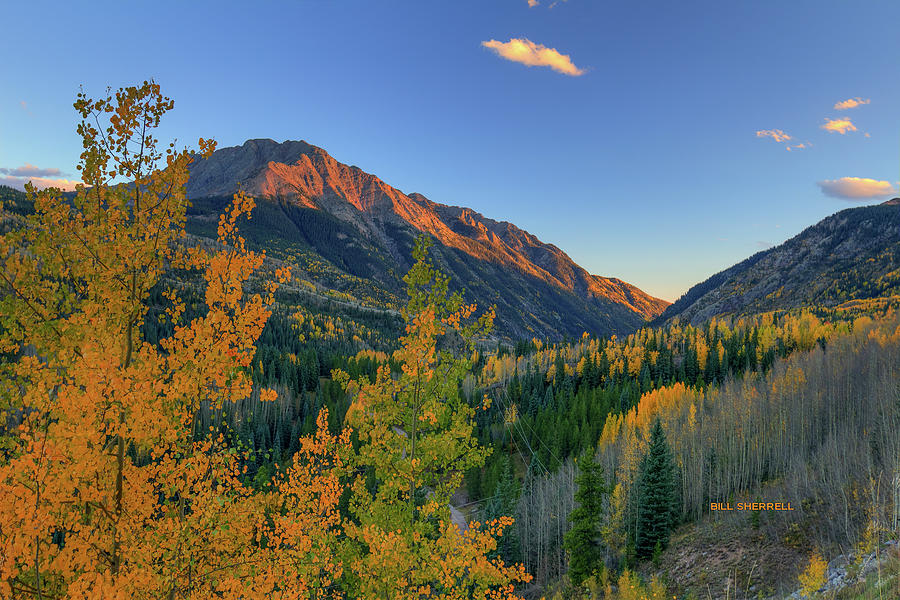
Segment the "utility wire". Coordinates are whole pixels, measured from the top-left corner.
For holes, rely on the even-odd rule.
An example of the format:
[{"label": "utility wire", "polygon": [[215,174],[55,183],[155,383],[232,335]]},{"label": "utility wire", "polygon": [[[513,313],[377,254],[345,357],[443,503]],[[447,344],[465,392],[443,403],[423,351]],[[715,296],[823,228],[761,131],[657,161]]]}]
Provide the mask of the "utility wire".
[{"label": "utility wire", "polygon": [[[541,446],[543,446],[557,462],[560,466],[563,462],[558,458],[552,450],[541,438],[527,422],[525,424],[537,440]],[[520,433],[528,445],[527,439],[525,436],[519,419],[517,419],[517,423]],[[532,455],[536,456],[535,454],[529,444],[529,449],[532,453]],[[502,390],[504,394],[507,394],[506,390]],[[545,471],[549,472],[549,470],[544,467]]]},{"label": "utility wire", "polygon": [[[515,419],[512,424],[513,426],[513,431],[518,430],[520,436],[531,454],[532,459],[548,474],[550,474],[550,470],[544,465],[531,446],[519,422],[519,419]],[[509,410],[508,403],[505,403],[500,395],[498,395],[497,399],[506,412]],[[511,440],[517,451],[524,460],[524,456],[515,441],[513,436],[511,434]],[[540,437],[535,434],[535,436],[542,445],[543,443],[540,439]],[[506,390],[502,390],[502,394],[506,394]],[[550,453],[556,458],[551,451]]]}]

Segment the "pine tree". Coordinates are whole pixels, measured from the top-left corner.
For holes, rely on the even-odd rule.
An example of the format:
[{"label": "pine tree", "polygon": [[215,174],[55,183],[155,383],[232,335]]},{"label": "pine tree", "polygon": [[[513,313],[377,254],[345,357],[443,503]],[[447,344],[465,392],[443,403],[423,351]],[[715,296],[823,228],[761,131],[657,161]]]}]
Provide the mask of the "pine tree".
[{"label": "pine tree", "polygon": [[[504,517],[514,518],[516,512],[521,486],[514,476],[511,462],[507,454],[502,457],[502,470],[493,495],[486,508],[486,520],[490,521]],[[496,555],[500,557],[507,563],[513,563],[521,561],[521,552],[516,527],[509,527],[503,533],[498,543]]]},{"label": "pine tree", "polygon": [[675,521],[676,509],[675,471],[674,462],[660,422],[658,418],[652,428],[649,447],[641,462],[638,484],[638,506],[637,515],[638,519],[635,543],[638,558],[649,558],[657,548],[664,549],[668,544],[669,536]]},{"label": "pine tree", "polygon": [[603,549],[600,541],[601,535],[600,529],[604,497],[610,490],[606,483],[602,465],[594,461],[593,450],[589,448],[578,461],[579,474],[576,478],[577,489],[575,496],[578,506],[568,515],[573,527],[564,536],[564,545],[569,554],[569,577],[575,585],[580,585],[593,573],[603,565]]}]

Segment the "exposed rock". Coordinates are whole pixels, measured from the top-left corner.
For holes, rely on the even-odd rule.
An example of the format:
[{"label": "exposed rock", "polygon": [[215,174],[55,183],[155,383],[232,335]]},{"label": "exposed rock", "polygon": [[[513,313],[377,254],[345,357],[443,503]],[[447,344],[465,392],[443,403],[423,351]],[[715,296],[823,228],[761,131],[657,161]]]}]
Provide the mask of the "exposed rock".
[{"label": "exposed rock", "polygon": [[[891,540],[884,543],[879,552],[870,552],[857,561],[855,551],[837,557],[828,563],[825,585],[816,592],[822,594],[828,593],[829,598],[844,588],[864,581],[869,574],[877,570],[890,560],[890,550],[897,551],[899,541]],[[789,599],[801,599],[806,597],[801,590],[797,590],[790,594]],[[851,571],[856,571],[855,577]],[[855,564],[855,568],[850,567]]]}]

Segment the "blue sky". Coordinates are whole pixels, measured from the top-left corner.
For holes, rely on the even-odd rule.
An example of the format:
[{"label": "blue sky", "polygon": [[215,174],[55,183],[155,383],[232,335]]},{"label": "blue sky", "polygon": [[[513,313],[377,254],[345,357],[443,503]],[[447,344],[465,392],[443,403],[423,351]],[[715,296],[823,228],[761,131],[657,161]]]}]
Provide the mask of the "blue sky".
[{"label": "blue sky", "polygon": [[[214,137],[222,148],[252,138],[303,139],[407,192],[419,192],[438,202],[468,206],[492,218],[511,221],[561,248],[592,273],[621,278],[671,301],[693,284],[771,244],[780,243],[825,216],[846,207],[880,202],[895,194],[900,173],[900,1],[716,1],[543,0],[532,8],[527,0],[416,1],[330,0],[265,0],[258,2],[131,2],[15,2],[3,7],[4,33],[0,40],[0,179],[15,184],[18,177],[75,178],[80,147],[72,104],[80,84],[90,96],[153,77],[176,103],[159,136],[195,146],[198,137]],[[857,97],[862,104],[840,111],[835,104]]]}]

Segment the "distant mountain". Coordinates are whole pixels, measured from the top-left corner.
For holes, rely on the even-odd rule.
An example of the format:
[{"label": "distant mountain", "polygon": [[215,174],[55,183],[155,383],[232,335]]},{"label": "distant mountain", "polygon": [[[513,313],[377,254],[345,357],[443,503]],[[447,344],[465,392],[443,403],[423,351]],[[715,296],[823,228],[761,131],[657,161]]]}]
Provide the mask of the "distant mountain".
[{"label": "distant mountain", "polygon": [[660,323],[677,317],[684,322],[699,323],[713,316],[729,314],[743,314],[812,305],[831,306],[850,300],[900,294],[900,198],[895,198],[880,205],[846,209],[828,217],[780,245],[758,253],[694,286],[665,310],[655,322]]},{"label": "distant mountain", "polygon": [[[584,331],[601,334],[630,332],[661,313],[668,304],[619,279],[591,275],[555,245],[547,244],[509,222],[492,220],[468,208],[439,204],[416,192],[408,195],[356,167],[340,163],[322,149],[302,141],[278,143],[265,138],[218,150],[207,160],[198,159],[192,166],[187,192],[194,202],[189,223],[200,234],[208,233],[210,218],[239,187],[261,200],[248,229],[251,242],[276,252],[283,258],[293,257],[318,282],[355,295],[389,300],[403,298],[401,276],[409,267],[412,242],[421,231],[436,239],[436,260],[480,307],[497,304],[499,333],[509,338],[578,336]],[[317,257],[326,262],[313,267]]]}]

